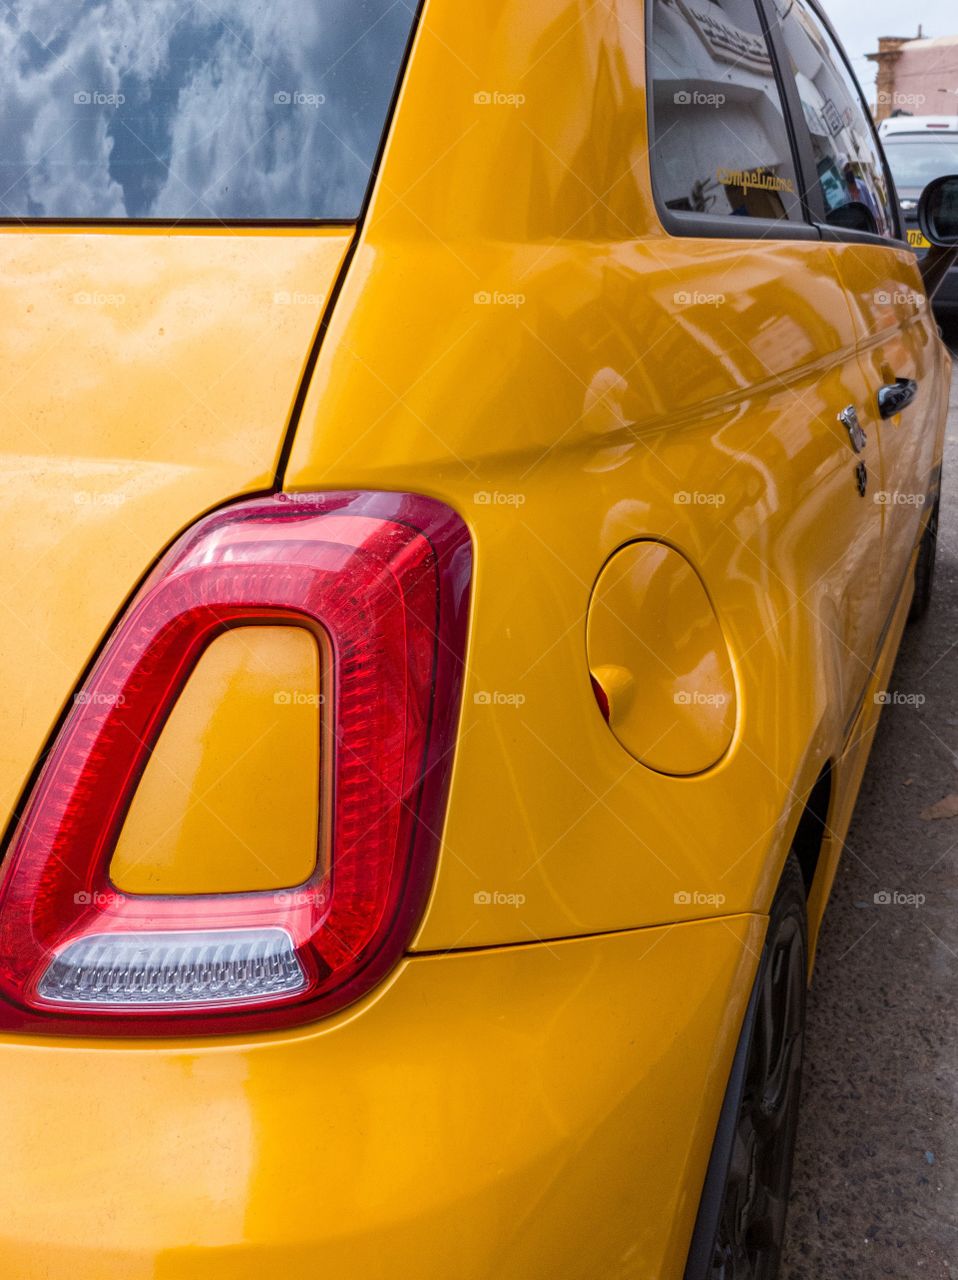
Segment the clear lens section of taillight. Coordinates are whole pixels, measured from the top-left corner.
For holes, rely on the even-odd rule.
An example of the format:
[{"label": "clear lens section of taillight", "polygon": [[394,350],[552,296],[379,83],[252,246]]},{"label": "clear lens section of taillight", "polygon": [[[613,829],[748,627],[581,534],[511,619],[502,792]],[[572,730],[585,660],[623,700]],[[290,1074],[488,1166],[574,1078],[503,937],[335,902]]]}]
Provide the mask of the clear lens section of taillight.
[{"label": "clear lens section of taillight", "polygon": [[[283,494],[226,508],[196,524],[166,555],[128,608],[75,701],[37,779],[7,852],[0,889],[0,1027],[77,1034],[219,1034],[302,1022],[336,1011],[368,991],[401,957],[421,914],[433,875],[459,709],[471,564],[470,538],[460,518],[440,503],[410,494]],[[317,780],[327,842],[309,882],[279,892],[149,896],[121,892],[109,880],[110,859],[150,752],[197,662],[214,639],[233,627],[301,626],[312,632],[324,657],[324,731],[332,763]]]},{"label": "clear lens section of taillight", "polygon": [[52,958],[37,989],[41,998],[62,1004],[99,1007],[211,1006],[263,1000],[305,990],[306,979],[291,936],[280,928],[237,930],[195,930],[152,933],[111,933],[87,935],[67,944]]}]

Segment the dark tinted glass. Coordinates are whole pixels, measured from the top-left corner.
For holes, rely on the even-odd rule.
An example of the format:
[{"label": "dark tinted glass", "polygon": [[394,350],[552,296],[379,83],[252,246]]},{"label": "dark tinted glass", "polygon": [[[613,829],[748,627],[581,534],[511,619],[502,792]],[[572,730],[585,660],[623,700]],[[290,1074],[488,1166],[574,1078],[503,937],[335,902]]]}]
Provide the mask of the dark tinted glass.
[{"label": "dark tinted glass", "polygon": [[868,225],[864,228],[886,237],[895,235],[895,220],[879,148],[858,87],[834,42],[810,6],[802,0],[775,0],[790,61],[790,72],[794,77],[811,138],[827,219],[840,226],[850,225],[840,212],[854,206]]},{"label": "dark tinted glass", "polygon": [[0,8],[0,217],[216,219],[353,219],[359,214],[414,16],[411,0],[10,0]]},{"label": "dark tinted glass", "polygon": [[654,131],[651,154],[652,169],[659,197],[670,210],[702,216],[729,216],[800,220],[802,216],[795,169],[781,100],[769,51],[754,0],[654,0],[648,61],[654,108]]}]

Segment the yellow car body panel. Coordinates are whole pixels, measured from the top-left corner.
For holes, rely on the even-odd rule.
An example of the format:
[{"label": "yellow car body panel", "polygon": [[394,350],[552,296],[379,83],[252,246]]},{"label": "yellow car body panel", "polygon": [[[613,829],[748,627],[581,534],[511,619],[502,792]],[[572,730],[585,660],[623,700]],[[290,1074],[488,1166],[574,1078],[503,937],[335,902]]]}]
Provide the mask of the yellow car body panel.
[{"label": "yellow car body panel", "polygon": [[[881,505],[883,510],[881,605],[883,616],[894,608],[921,527],[931,508],[925,499],[941,461],[942,435],[926,426],[944,421],[950,382],[950,359],[937,336],[937,326],[922,284],[917,258],[907,248],[848,245],[832,246],[840,276],[853,307],[861,370],[861,389],[856,403],[863,405],[862,426],[876,439],[882,455]],[[899,378],[914,379],[918,395],[904,413],[882,421],[871,389]]]},{"label": "yellow car body panel", "polygon": [[[925,491],[941,451],[948,366],[925,307],[896,300],[879,339],[863,292],[921,290],[914,269],[895,251],[804,241],[670,237],[657,219],[649,171],[642,5],[555,0],[427,1],[363,226],[313,230],[0,230],[0,352],[8,378],[0,447],[5,555],[0,645],[15,698],[0,699],[0,803],[11,812],[81,675],[137,582],[175,535],[212,507],[281,481],[287,490],[388,489],[438,497],[468,521],[475,555],[464,699],[438,870],[410,956],[362,1003],[313,1028],[245,1038],[127,1042],[0,1036],[4,1153],[0,1176],[0,1272],[20,1280],[203,1280],[281,1275],[481,1280],[677,1280],[681,1275],[716,1124],[777,881],[815,780],[833,769],[828,835],[808,902],[814,944],[905,617],[921,514],[889,538],[890,508],[859,496],[842,409],[865,401],[896,354],[924,380],[921,440],[899,448],[915,420],[878,426],[865,412],[871,490]],[[737,711],[729,745],[715,765],[681,778],[644,767],[610,733],[590,688],[585,618],[597,576],[617,548],[649,537],[679,551],[704,584],[732,659]],[[208,703],[184,729],[197,742],[217,719]],[[304,752],[293,789],[313,780],[316,760]],[[315,369],[308,357],[324,320]]]},{"label": "yellow car body panel", "polygon": [[0,437],[4,562],[0,638],[5,680],[17,696],[0,699],[0,813],[6,823],[50,731],[113,619],[137,583],[170,541],[205,510],[234,495],[270,488],[309,347],[353,233],[347,228],[310,231],[35,228],[5,227],[0,232],[0,368],[4,390]]},{"label": "yellow car body panel", "polygon": [[[669,236],[655,219],[645,146],[645,71],[630,14],[620,7],[583,15],[550,44],[524,4],[500,3],[494,20],[443,0],[431,0],[370,210],[305,402],[286,477],[289,488],[389,487],[427,492],[467,515],[477,548],[467,683],[439,875],[416,945],[424,951],[620,929],[728,911],[766,911],[808,794],[826,763],[840,755],[861,707],[882,632],[882,505],[857,497],[854,456],[838,413],[864,396],[860,325],[843,286],[836,246],[816,241],[745,241]],[[598,571],[618,547],[641,536],[665,539],[688,558],[709,591],[731,653],[742,701],[735,738],[718,765],[691,778],[664,776],[635,762],[607,730],[583,670],[584,616]],[[524,96],[520,105],[474,102],[474,89],[494,83]],[[476,891],[524,898],[521,913],[506,904],[475,910]],[[923,434],[940,453],[943,419],[940,407]],[[873,489],[882,489],[881,459],[873,443]]]},{"label": "yellow car body panel", "polygon": [[[328,1269],[346,1280],[386,1280],[393,1276],[589,1280],[601,1275],[666,1276],[680,1271],[734,1044],[761,944],[763,920],[741,917],[601,938],[406,961],[371,999],[313,1030],[247,1043],[106,1045],[61,1042],[0,1044],[5,1159],[0,1177],[4,1215],[0,1253],[4,1274],[22,1280],[62,1276],[80,1280],[259,1280],[265,1274],[304,1280]],[[587,1229],[601,1212],[603,1232]]]}]

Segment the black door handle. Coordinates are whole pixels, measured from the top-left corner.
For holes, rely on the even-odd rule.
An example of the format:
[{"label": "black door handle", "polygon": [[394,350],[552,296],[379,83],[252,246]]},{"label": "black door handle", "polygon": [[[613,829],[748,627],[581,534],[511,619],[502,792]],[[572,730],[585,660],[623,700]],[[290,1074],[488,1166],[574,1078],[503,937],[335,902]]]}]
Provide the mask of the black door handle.
[{"label": "black door handle", "polygon": [[918,386],[917,382],[912,379],[899,378],[893,383],[887,384],[879,388],[877,395],[879,412],[882,419],[886,419],[896,416],[912,402],[917,394]]}]

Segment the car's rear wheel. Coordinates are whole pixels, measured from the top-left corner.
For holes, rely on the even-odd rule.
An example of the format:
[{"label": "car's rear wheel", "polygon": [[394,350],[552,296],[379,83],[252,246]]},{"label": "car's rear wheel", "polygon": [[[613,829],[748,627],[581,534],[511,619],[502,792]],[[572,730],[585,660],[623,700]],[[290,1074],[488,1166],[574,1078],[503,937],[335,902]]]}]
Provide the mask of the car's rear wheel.
[{"label": "car's rear wheel", "polygon": [[915,571],[915,589],[909,613],[909,621],[914,622],[923,617],[928,609],[932,598],[937,546],[939,500],[937,496],[921,540]]},{"label": "car's rear wheel", "polygon": [[796,860],[790,856],[773,903],[760,967],[742,1034],[713,1151],[685,1280],[773,1280],[779,1270],[798,1116],[804,1036],[807,953],[805,898],[802,876]]}]

